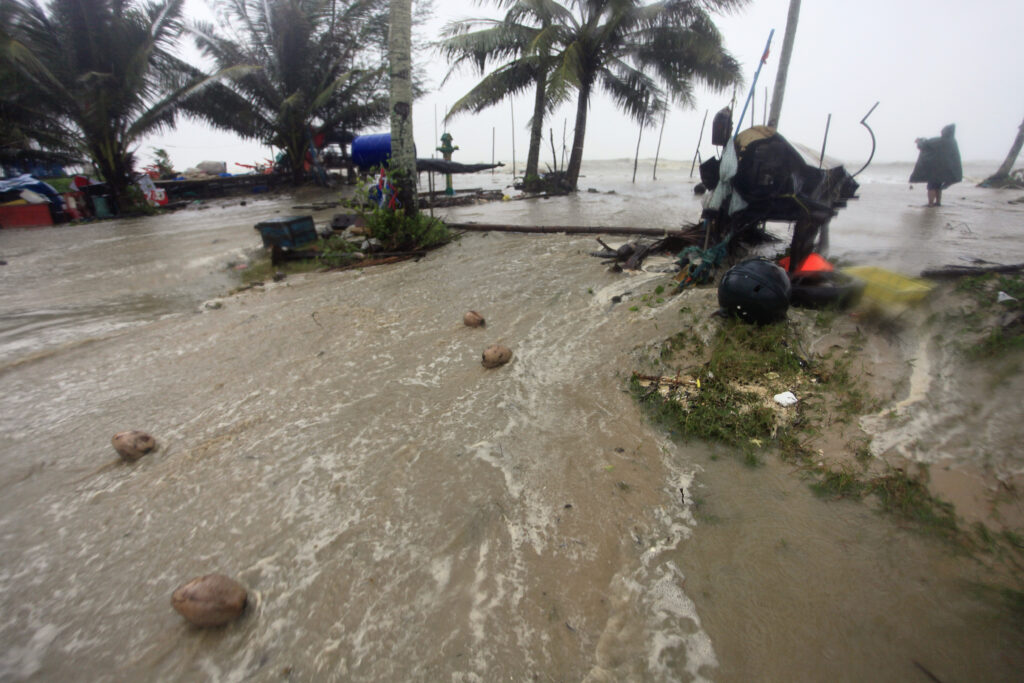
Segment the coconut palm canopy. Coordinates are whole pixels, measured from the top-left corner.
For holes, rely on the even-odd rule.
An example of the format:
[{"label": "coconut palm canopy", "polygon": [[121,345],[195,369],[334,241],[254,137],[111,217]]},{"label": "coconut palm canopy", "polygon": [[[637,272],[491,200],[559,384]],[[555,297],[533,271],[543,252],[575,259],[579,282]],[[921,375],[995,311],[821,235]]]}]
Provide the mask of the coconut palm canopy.
[{"label": "coconut palm canopy", "polygon": [[387,36],[387,4],[370,0],[218,0],[214,3],[226,28],[223,32],[210,23],[197,22],[190,28],[200,49],[220,68],[257,67],[225,81],[223,86],[188,104],[188,110],[212,123],[226,126],[243,137],[260,140],[284,150],[296,179],[301,178],[312,127],[335,139],[387,118],[387,75],[384,58]]},{"label": "coconut palm canopy", "polygon": [[[550,0],[522,0],[498,3],[507,9],[505,20],[486,27],[482,20],[473,20],[462,29],[450,26],[440,49],[459,63],[473,63],[482,71],[488,61],[501,63],[458,103],[451,112],[480,110],[528,87],[537,76],[537,62],[545,65],[545,107],[564,101],[575,91],[577,99],[574,139],[565,182],[575,190],[580,172],[589,103],[595,90],[606,93],[617,106],[639,122],[649,122],[673,103],[693,106],[695,85],[700,83],[718,92],[742,80],[737,61],[724,48],[722,37],[714,24],[712,13],[732,10],[746,4],[747,0],[666,0],[649,4],[636,0],[577,0],[561,3]],[[516,26],[532,27],[532,34]]]},{"label": "coconut palm canopy", "polygon": [[4,82],[2,98],[6,114],[23,123],[17,134],[22,144],[40,145],[51,151],[89,158],[117,198],[122,195],[130,180],[134,162],[132,149],[140,139],[174,123],[180,103],[212,83],[170,52],[181,31],[182,0],[165,0],[143,4],[129,0],[56,0],[45,6],[37,0],[4,0],[3,31],[0,35],[0,77]]},{"label": "coconut palm canopy", "polygon": [[[522,0],[503,4],[509,9],[503,19],[472,19],[449,23],[442,31],[444,39],[436,45],[441,53],[450,60],[449,77],[467,64],[484,76],[480,83],[453,105],[446,116],[446,121],[462,112],[477,113],[515,94],[534,87],[534,108],[529,149],[524,177],[529,184],[538,176],[539,156],[545,115],[562,102],[548,96],[547,79],[553,65],[551,49],[557,34],[553,17],[566,9],[552,0]],[[497,68],[487,73],[488,63],[498,63]]]}]

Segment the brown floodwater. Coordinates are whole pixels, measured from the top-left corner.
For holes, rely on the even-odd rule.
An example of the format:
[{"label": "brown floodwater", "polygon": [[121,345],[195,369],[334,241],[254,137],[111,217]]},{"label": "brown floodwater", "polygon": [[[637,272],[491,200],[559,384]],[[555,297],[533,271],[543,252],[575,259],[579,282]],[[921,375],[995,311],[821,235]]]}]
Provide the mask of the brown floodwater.
[{"label": "brown floodwater", "polygon": [[[667,276],[612,274],[591,257],[593,238],[470,234],[421,260],[370,269],[296,276],[227,298],[232,266],[260,243],[251,225],[274,212],[293,213],[286,198],[78,227],[0,232],[0,382],[0,680],[592,680],[928,680],[1016,680],[1024,664],[1024,642],[978,563],[861,505],[819,501],[794,472],[773,465],[749,470],[723,450],[673,442],[647,421],[625,389],[630,370],[681,325],[680,297],[651,308],[639,301]],[[619,194],[471,207],[451,212],[455,220],[677,225],[700,211],[682,180],[674,201],[655,183],[642,184],[647,202]],[[232,575],[251,591],[244,618],[224,628],[204,631],[188,626],[169,606],[171,591],[186,580],[212,571]],[[109,438],[123,429],[145,429],[156,435],[161,449],[130,467],[118,463]],[[511,364],[489,371],[479,365],[482,348],[497,341],[514,350]],[[857,241],[840,236],[843,215],[833,223],[833,247],[855,255]],[[469,308],[485,314],[486,329],[465,328],[461,316]],[[903,210],[904,188],[883,188]]]}]

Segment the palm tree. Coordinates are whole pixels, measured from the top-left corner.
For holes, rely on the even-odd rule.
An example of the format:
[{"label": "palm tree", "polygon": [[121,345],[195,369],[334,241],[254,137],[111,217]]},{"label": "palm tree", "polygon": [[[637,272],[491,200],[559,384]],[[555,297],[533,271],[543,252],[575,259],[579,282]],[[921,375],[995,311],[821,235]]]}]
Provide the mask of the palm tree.
[{"label": "palm tree", "polygon": [[14,79],[21,99],[4,99],[32,125],[25,136],[52,150],[75,152],[90,159],[109,187],[116,203],[123,196],[132,176],[135,144],[143,137],[173,125],[180,103],[212,82],[198,77],[196,71],[169,53],[181,30],[180,17],[184,0],[164,0],[143,4],[129,0],[54,0],[45,9],[38,0],[4,0],[12,14],[0,50],[7,79]]},{"label": "palm tree", "polygon": [[0,4],[0,162],[5,164],[32,161],[81,162],[81,158],[68,142],[70,135],[60,122],[48,115],[41,115],[27,81],[15,67],[14,56],[19,44],[14,37],[15,21],[21,8],[11,3]]},{"label": "palm tree", "polygon": [[383,67],[367,58],[368,43],[383,47],[386,10],[370,0],[217,0],[216,5],[231,34],[242,39],[221,35],[213,24],[197,22],[191,29],[199,48],[222,69],[257,66],[226,81],[222,87],[190,102],[188,112],[227,127],[244,137],[258,139],[285,151],[294,181],[301,181],[313,126],[334,136],[338,130],[350,132],[384,118],[383,92],[385,84]]},{"label": "palm tree", "polygon": [[1011,171],[1014,164],[1024,144],[1024,122],[1023,120],[1018,129],[1017,134],[1005,159],[996,172],[981,183],[982,186],[989,187],[997,187],[1009,184]]},{"label": "palm tree", "polygon": [[417,179],[413,130],[412,105],[413,96],[411,27],[412,21],[412,0],[390,0],[390,26],[388,46],[390,73],[391,147],[390,167],[397,187],[397,195],[408,216],[415,216],[418,208],[416,186]]},{"label": "palm tree", "polygon": [[578,98],[573,143],[565,181],[575,190],[580,172],[590,98],[598,87],[610,95],[617,106],[638,121],[654,121],[670,99],[692,107],[694,83],[698,81],[718,92],[741,80],[739,65],[724,48],[721,35],[713,23],[710,12],[733,9],[745,4],[746,0],[666,0],[649,4],[634,0],[575,0],[571,17],[561,24],[556,65],[549,80],[549,88],[555,92],[576,89]]},{"label": "palm tree", "polygon": [[[476,113],[528,88],[534,87],[534,106],[527,162],[524,175],[527,185],[539,176],[538,170],[544,117],[558,102],[548,97],[547,80],[552,67],[551,48],[556,36],[555,17],[568,11],[554,0],[520,0],[499,2],[509,9],[503,19],[472,19],[449,23],[443,30],[444,40],[438,44],[441,53],[451,61],[451,67],[445,80],[464,65],[472,65],[483,77],[482,81],[453,105],[446,116],[446,121],[461,112]],[[486,73],[488,62],[502,62],[493,72]]]}]

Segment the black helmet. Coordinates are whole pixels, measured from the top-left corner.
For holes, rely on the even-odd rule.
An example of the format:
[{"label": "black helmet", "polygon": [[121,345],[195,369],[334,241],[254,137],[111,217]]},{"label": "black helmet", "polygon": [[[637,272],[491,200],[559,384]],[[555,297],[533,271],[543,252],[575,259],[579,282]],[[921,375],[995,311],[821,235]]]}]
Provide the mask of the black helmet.
[{"label": "black helmet", "polygon": [[782,268],[769,260],[757,258],[745,261],[733,267],[723,276],[718,289],[718,299],[721,309],[728,314],[735,315],[745,321],[760,324],[775,322],[784,318],[788,309],[791,286],[788,276]]}]

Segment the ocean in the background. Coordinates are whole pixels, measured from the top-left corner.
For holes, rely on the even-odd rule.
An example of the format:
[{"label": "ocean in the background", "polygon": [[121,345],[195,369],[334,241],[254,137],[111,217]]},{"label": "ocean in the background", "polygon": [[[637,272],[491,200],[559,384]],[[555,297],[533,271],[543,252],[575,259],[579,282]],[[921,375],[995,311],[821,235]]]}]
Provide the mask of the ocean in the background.
[{"label": "ocean in the background", "polygon": [[[830,222],[830,257],[848,264],[867,264],[885,267],[912,276],[927,268],[983,262],[1008,263],[1024,262],[1024,240],[1019,239],[1024,221],[1024,206],[1007,203],[1024,193],[979,188],[976,184],[993,172],[998,164],[970,163],[964,165],[964,181],[944,191],[942,207],[928,209],[924,184],[911,186],[908,182],[913,163],[871,163],[856,179],[861,185],[856,197]],[[655,171],[653,160],[640,159],[634,176],[633,160],[585,161],[579,184],[581,192],[569,197],[488,204],[438,211],[451,220],[530,225],[634,226],[672,229],[701,220],[701,198],[692,191],[700,180],[696,168],[690,176],[691,162],[660,160]],[[456,176],[456,188],[506,188],[511,195],[511,170],[506,167],[495,173],[484,172],[468,176]],[[791,238],[791,225],[784,223],[768,223],[767,230],[782,239],[781,250]],[[849,170],[855,173],[861,164],[851,164]]]}]

